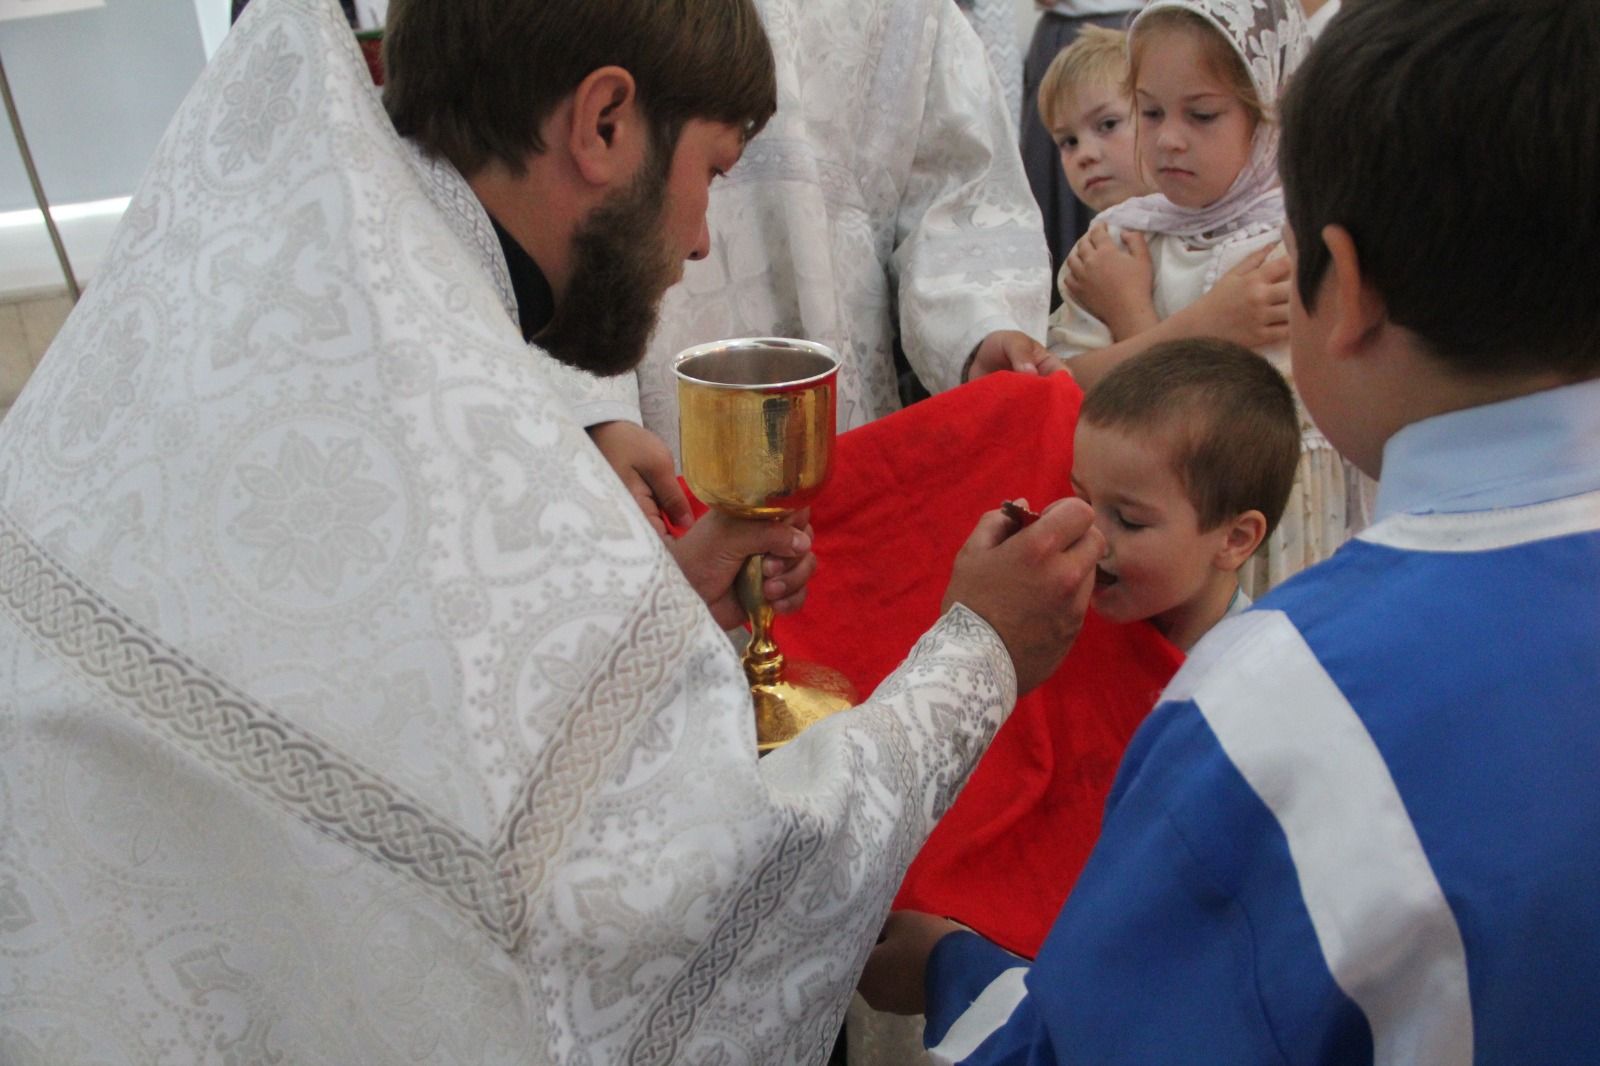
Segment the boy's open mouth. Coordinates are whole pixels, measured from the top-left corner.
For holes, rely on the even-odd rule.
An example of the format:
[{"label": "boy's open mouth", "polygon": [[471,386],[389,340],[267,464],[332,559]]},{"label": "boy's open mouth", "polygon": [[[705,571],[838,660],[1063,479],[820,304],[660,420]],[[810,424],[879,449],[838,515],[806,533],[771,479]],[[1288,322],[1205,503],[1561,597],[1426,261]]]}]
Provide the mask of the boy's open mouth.
[{"label": "boy's open mouth", "polygon": [[1095,585],[1097,589],[1110,587],[1115,585],[1119,580],[1118,576],[1110,573],[1101,567],[1097,566],[1095,574]]}]

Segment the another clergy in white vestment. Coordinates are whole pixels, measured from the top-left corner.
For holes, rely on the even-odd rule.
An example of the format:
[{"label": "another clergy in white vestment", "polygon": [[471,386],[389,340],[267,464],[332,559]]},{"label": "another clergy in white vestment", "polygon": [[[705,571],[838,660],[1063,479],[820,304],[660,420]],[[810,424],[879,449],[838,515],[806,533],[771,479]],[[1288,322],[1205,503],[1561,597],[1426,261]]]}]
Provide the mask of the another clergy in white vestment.
[{"label": "another clergy in white vestment", "polygon": [[[746,680],[718,625],[740,549],[691,553],[691,583],[548,383],[549,358],[526,347],[520,316],[545,315],[540,343],[583,367],[624,372],[640,357],[657,295],[706,245],[704,195],[775,105],[771,55],[749,0],[395,0],[390,11],[388,114],[333,0],[255,0],[181,107],[117,230],[107,261],[0,429],[0,1059],[10,1062],[241,1064],[815,1063],[823,1059],[905,865],[1023,688],[1045,677],[1076,633],[1100,547],[1084,506],[1068,500],[1019,533],[997,512],[984,517],[950,577],[949,610],[867,702],[757,763]],[[509,276],[505,239],[525,256],[520,295]],[[804,536],[773,525],[802,562]]]},{"label": "another clergy in white vestment", "polygon": [[955,0],[979,38],[990,66],[1000,86],[1008,117],[1014,122],[1020,122],[1023,78],[1022,59],[1018,44],[1015,9],[1011,0]]},{"label": "another clergy in white vestment", "polygon": [[[819,341],[840,353],[839,430],[852,429],[900,408],[894,353],[897,338],[920,383],[935,394],[986,372],[1006,368],[1045,372],[1060,366],[1042,347],[1052,281],[1040,217],[1022,169],[1014,128],[971,26],[951,0],[756,0],[776,55],[778,110],[710,199],[710,255],[686,268],[684,280],[667,294],[649,353],[633,378],[571,379],[564,387],[580,418],[590,426],[619,419],[643,424],[677,454],[678,432],[673,357],[691,345],[727,337],[777,334]],[[652,473],[653,483],[669,496],[672,487]]]}]

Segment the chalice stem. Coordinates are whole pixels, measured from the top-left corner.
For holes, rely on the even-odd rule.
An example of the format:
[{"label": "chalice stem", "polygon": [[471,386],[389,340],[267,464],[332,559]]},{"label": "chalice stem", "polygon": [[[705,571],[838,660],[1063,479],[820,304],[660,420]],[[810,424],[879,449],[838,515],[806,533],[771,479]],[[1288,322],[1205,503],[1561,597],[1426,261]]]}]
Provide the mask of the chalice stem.
[{"label": "chalice stem", "polygon": [[752,635],[742,660],[748,678],[752,685],[770,685],[780,680],[783,671],[784,659],[770,633],[775,612],[762,591],[764,580],[763,567],[764,555],[757,554],[749,557],[741,569],[737,583],[737,595],[751,622]]}]

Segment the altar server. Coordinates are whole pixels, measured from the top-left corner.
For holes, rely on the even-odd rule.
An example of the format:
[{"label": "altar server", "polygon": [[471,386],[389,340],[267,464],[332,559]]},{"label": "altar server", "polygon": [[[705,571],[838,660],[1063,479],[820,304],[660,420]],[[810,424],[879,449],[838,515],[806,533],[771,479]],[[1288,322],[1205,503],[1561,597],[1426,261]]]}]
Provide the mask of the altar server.
[{"label": "altar server", "polygon": [[[655,300],[685,257],[705,254],[704,194],[775,105],[770,53],[748,0],[398,0],[391,6],[386,114],[339,8],[328,0],[255,0],[175,117],[94,282],[0,430],[0,1060],[87,1063],[815,1063],[824,1057],[904,865],[1022,689],[1050,673],[1081,617],[1099,544],[1086,507],[1069,500],[1017,535],[998,511],[986,517],[954,569],[948,610],[868,702],[757,763],[747,682],[710,610],[719,588],[691,586],[553,391],[517,325],[535,315],[554,354],[624,370],[641,354]],[[498,228],[525,257],[514,284]]]},{"label": "altar server", "polygon": [[1296,78],[1284,109],[1282,171],[1297,277],[1290,322],[1295,375],[1306,404],[1338,449],[1380,482],[1379,521],[1328,561],[1298,576],[1202,640],[1132,744],[1110,801],[1100,843],[1032,966],[933,916],[896,915],[863,985],[879,1003],[926,1009],[935,1062],[1500,1065],[1589,1062],[1600,1039],[1593,994],[1600,947],[1600,792],[1593,788],[1600,724],[1600,275],[1589,269],[1600,234],[1600,106],[1600,5],[1562,0],[1365,0],[1334,18]]}]

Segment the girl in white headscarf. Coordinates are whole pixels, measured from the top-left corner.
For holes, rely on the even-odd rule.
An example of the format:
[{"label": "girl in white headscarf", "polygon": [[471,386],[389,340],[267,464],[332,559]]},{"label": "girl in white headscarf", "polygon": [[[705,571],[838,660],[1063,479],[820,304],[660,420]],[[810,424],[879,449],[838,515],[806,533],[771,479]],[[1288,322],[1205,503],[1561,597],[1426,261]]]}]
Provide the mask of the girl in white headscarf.
[{"label": "girl in white headscarf", "polygon": [[[1288,264],[1279,251],[1285,213],[1277,176],[1276,101],[1309,45],[1303,20],[1295,0],[1152,0],[1130,28],[1130,75],[1137,113],[1138,156],[1146,178],[1158,191],[1109,208],[1098,219],[1106,225],[1081,241],[1061,273],[1066,300],[1051,321],[1050,344],[1087,389],[1117,363],[1165,339],[1217,333],[1256,349],[1287,376]],[[1256,597],[1290,575],[1328,556],[1361,526],[1360,481],[1302,412],[1302,457],[1288,511],[1245,576],[1246,591]],[[1220,322],[1216,310],[1223,307],[1252,309],[1251,313]],[[1251,299],[1205,299],[1225,292]]]}]

